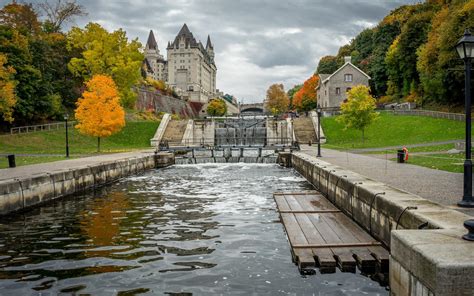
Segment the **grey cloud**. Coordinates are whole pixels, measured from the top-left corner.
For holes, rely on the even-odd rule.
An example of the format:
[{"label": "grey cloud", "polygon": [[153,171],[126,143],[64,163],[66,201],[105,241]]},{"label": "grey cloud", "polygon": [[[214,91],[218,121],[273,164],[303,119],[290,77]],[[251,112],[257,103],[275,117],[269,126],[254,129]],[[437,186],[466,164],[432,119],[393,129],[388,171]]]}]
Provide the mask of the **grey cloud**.
[{"label": "grey cloud", "polygon": [[[199,40],[205,42],[210,33],[216,52],[216,60],[218,69],[217,86],[224,91],[230,92],[246,101],[257,101],[263,99],[267,87],[274,82],[282,83],[289,87],[308,78],[314,71],[317,62],[322,56],[337,53],[338,47],[351,39],[368,24],[376,24],[391,10],[401,5],[419,2],[415,0],[216,0],[76,0],[88,10],[89,15],[75,21],[78,26],[82,26],[91,21],[100,23],[111,31],[122,27],[126,31],[129,38],[138,38],[144,44],[150,29],[154,30],[161,52],[166,54],[165,48],[168,41],[173,40],[183,23],[187,23],[190,29]],[[11,1],[0,0],[0,5]],[[29,0],[34,3],[40,0]]]}]

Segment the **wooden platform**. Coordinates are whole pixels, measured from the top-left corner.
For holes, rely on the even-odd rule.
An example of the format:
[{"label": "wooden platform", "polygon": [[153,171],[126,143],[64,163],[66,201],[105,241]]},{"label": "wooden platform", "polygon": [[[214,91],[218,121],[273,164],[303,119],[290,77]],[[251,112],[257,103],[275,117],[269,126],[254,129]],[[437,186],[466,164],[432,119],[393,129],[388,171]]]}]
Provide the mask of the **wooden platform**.
[{"label": "wooden platform", "polygon": [[307,191],[305,192],[278,192],[273,195],[290,242],[294,262],[298,264],[300,271],[305,272],[317,267],[323,272],[335,272],[336,265],[343,271],[349,271],[354,272],[357,266],[364,272],[379,271],[383,272],[388,271],[389,252],[353,221],[340,211],[330,202],[317,191]]}]

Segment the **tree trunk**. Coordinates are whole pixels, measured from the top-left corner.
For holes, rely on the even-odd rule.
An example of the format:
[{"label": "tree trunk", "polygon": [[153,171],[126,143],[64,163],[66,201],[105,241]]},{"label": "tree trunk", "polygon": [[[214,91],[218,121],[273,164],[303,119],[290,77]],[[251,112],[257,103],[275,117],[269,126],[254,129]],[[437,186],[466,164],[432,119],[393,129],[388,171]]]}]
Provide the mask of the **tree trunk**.
[{"label": "tree trunk", "polygon": [[100,137],[98,137],[97,148],[97,152],[100,152]]}]

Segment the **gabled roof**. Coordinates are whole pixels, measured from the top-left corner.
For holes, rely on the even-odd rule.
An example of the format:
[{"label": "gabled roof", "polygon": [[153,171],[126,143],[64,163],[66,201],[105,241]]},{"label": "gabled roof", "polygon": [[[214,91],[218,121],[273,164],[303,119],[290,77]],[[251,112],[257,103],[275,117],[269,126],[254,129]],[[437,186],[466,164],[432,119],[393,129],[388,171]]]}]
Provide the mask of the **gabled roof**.
[{"label": "gabled roof", "polygon": [[147,42],[146,47],[150,49],[154,49],[156,50],[158,46],[152,30],[150,30],[150,31]]},{"label": "gabled roof", "polygon": [[317,87],[316,85],[316,89],[317,91],[320,87],[320,86],[324,80],[325,80],[330,76],[332,75],[330,74],[318,74],[319,78],[319,81]]},{"label": "gabled roof", "polygon": [[[346,63],[333,73],[328,77],[323,80],[322,83],[327,83],[330,79],[344,68],[349,65],[356,69],[357,70],[362,74],[368,78],[369,80],[372,78],[360,69],[350,62],[346,62]],[[326,74],[321,74],[324,75]]]},{"label": "gabled roof", "polygon": [[179,40],[182,38],[184,38],[185,44],[185,46],[197,47],[199,45],[198,44],[192,33],[191,33],[186,24],[184,24],[175,38],[174,42],[167,47],[178,47],[179,45]]}]

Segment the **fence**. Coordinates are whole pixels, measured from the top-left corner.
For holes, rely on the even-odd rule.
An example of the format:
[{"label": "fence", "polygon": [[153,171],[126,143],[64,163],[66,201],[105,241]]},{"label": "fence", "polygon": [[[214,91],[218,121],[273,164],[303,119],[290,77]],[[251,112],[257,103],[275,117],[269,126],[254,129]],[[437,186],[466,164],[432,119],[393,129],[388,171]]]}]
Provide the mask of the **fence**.
[{"label": "fence", "polygon": [[[65,128],[65,122],[55,122],[57,123],[53,123],[38,125],[24,126],[11,128],[10,130],[10,134],[20,134],[38,132],[47,131],[58,130],[62,128]],[[71,127],[75,125],[77,121],[69,121],[67,126]]]},{"label": "fence", "polygon": [[441,112],[437,111],[419,110],[394,110],[392,111],[394,115],[407,115],[422,116],[426,116],[436,118],[440,118],[453,120],[460,121],[465,121],[465,114],[455,113]]}]

